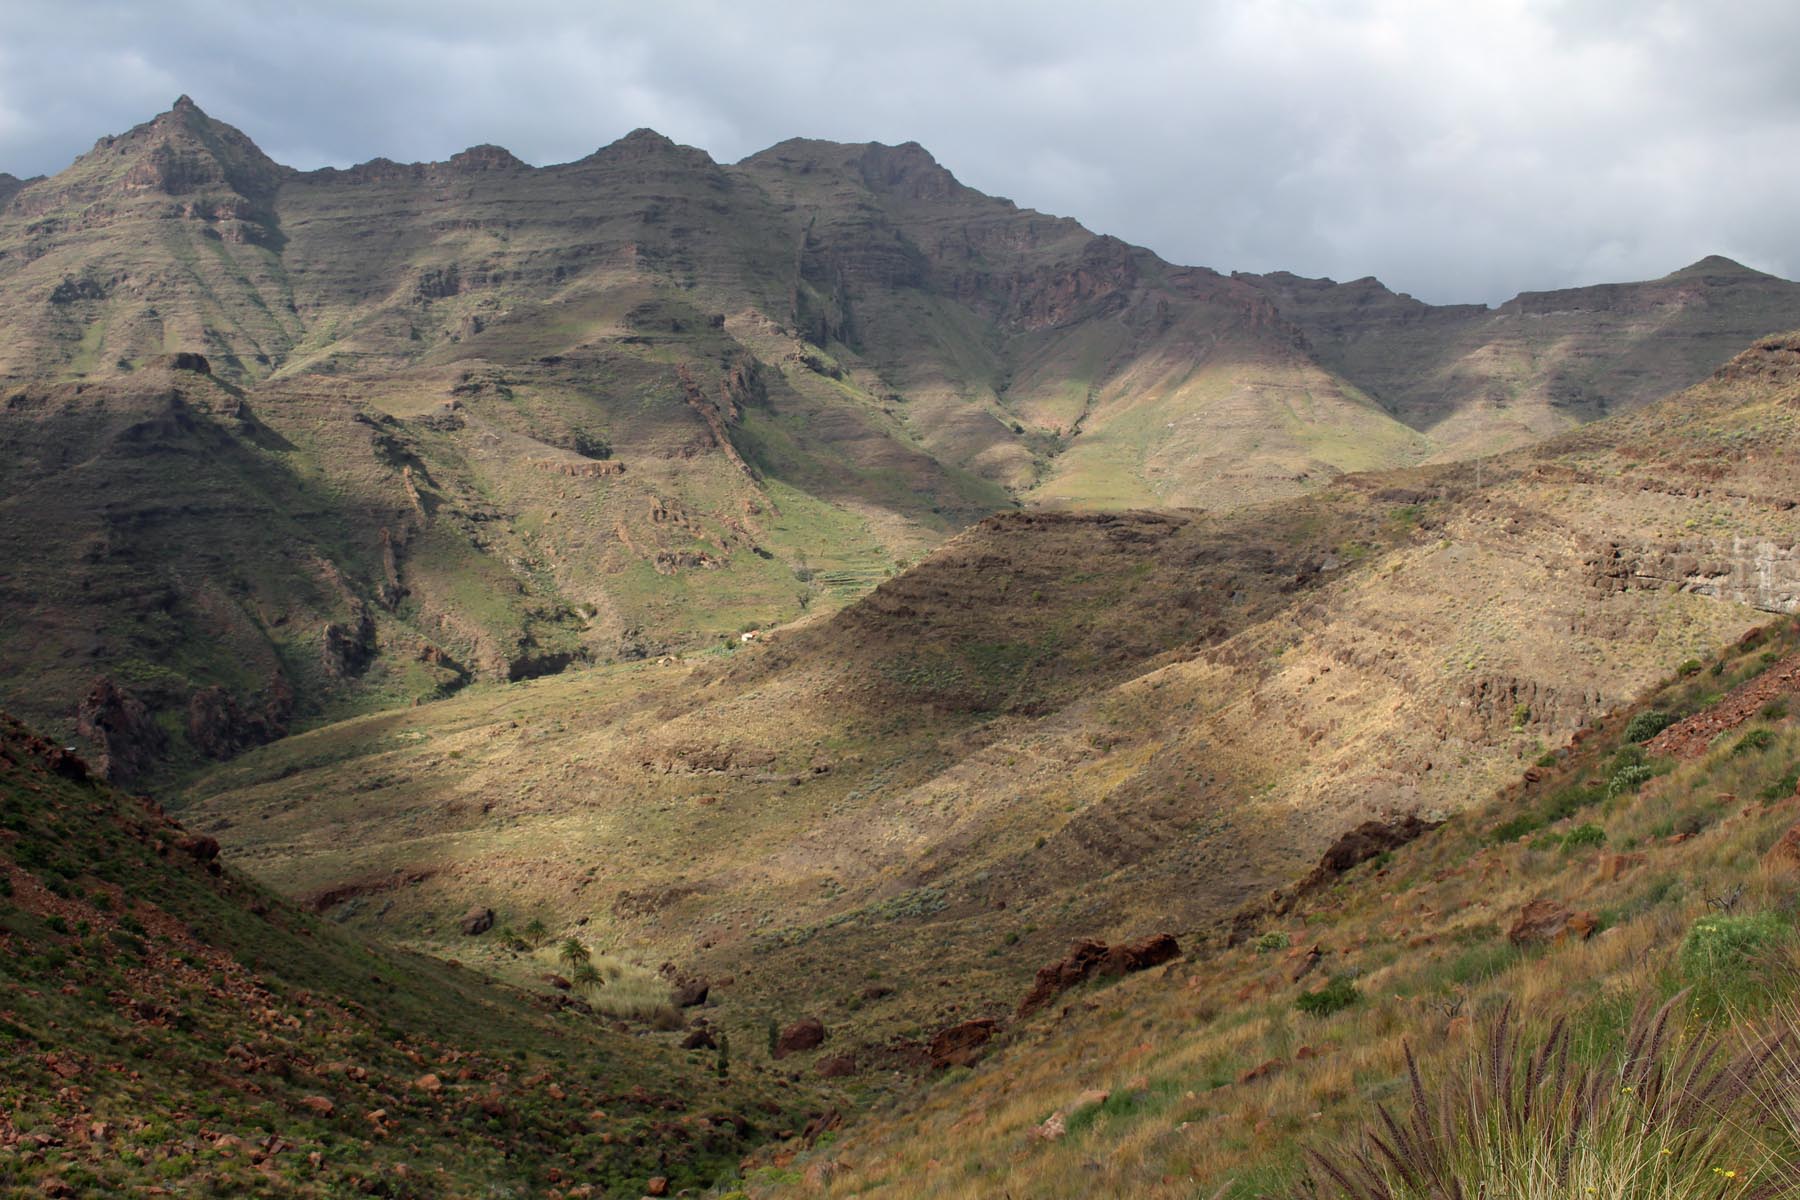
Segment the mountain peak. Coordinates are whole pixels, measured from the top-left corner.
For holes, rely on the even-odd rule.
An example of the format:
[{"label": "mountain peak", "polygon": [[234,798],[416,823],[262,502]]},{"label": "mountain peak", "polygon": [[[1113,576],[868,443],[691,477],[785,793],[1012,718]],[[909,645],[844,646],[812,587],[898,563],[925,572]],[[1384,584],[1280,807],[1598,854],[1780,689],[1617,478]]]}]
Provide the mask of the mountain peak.
[{"label": "mountain peak", "polygon": [[1667,279],[1684,279],[1704,277],[1716,278],[1723,277],[1748,278],[1775,278],[1766,273],[1756,270],[1725,256],[1715,254],[1707,256],[1666,276]]},{"label": "mountain peak", "polygon": [[467,148],[449,159],[449,166],[466,171],[481,171],[515,169],[523,169],[529,166],[506,149],[497,145],[485,143]]}]

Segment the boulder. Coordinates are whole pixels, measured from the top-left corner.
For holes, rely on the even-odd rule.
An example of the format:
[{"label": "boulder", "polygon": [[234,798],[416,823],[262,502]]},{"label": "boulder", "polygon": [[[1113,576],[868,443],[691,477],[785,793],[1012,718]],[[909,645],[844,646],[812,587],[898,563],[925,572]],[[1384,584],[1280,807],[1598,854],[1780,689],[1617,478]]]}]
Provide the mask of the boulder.
[{"label": "boulder", "polygon": [[467,936],[476,936],[486,932],[492,928],[496,914],[492,908],[478,907],[470,910],[460,919],[459,924],[462,933]]},{"label": "boulder", "polygon": [[792,1054],[815,1049],[826,1041],[826,1030],[820,1019],[808,1017],[792,1023],[779,1033],[772,1056],[778,1060]]},{"label": "boulder", "polygon": [[713,1036],[707,1028],[695,1028],[681,1043],[681,1047],[686,1050],[717,1049],[717,1044]]},{"label": "boulder", "polygon": [[1647,863],[1647,856],[1641,853],[1603,853],[1596,862],[1596,882],[1615,882],[1630,871]]},{"label": "boulder", "polygon": [[1095,977],[1115,976],[1146,969],[1172,960],[1182,952],[1174,936],[1165,933],[1152,936],[1141,941],[1110,946],[1104,942],[1090,939],[1074,942],[1064,959],[1039,969],[1032,989],[1020,1003],[1018,1015],[1022,1017],[1045,1005],[1056,995]]},{"label": "boulder", "polygon": [[558,974],[550,973],[543,976],[543,981],[559,991],[567,992],[571,990],[573,985],[570,980]]},{"label": "boulder", "polygon": [[302,1106],[320,1116],[328,1117],[334,1114],[335,1108],[334,1102],[327,1097],[316,1095],[304,1097],[300,1102]]},{"label": "boulder", "polygon": [[1238,1075],[1237,1081],[1240,1085],[1252,1083],[1269,1077],[1282,1069],[1285,1064],[1280,1059],[1270,1059],[1254,1067],[1245,1070]]},{"label": "boulder", "polygon": [[1763,864],[1772,871],[1780,873],[1789,873],[1800,872],[1800,822],[1786,831],[1763,856]]},{"label": "boulder", "polygon": [[206,835],[188,834],[176,839],[175,848],[187,854],[200,863],[209,863],[218,858],[221,850],[220,843],[214,838]]},{"label": "boulder", "polygon": [[1570,939],[1586,940],[1598,926],[1596,915],[1588,912],[1577,913],[1559,902],[1547,898],[1530,902],[1521,909],[1508,935],[1509,942],[1516,946],[1556,944]]},{"label": "boulder", "polygon": [[944,1028],[934,1035],[928,1047],[928,1053],[933,1067],[940,1069],[956,1066],[969,1067],[982,1056],[982,1050],[999,1029],[999,1023],[993,1019],[977,1018]]},{"label": "boulder", "polygon": [[839,1055],[820,1060],[816,1069],[819,1077],[829,1079],[846,1077],[856,1074],[857,1065],[854,1057],[847,1055]]},{"label": "boulder", "polygon": [[707,1000],[710,987],[705,979],[683,979],[675,985],[672,998],[677,1008],[690,1008],[704,1004]]}]

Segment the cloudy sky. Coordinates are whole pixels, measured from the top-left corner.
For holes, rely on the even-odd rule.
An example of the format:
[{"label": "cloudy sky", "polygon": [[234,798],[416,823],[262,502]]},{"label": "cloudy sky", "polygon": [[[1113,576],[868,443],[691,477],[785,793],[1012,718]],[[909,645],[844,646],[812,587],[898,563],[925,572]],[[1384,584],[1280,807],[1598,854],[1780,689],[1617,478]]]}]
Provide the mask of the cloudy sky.
[{"label": "cloudy sky", "polygon": [[1800,5],[1790,0],[1443,0],[1091,0],[656,0],[8,0],[0,6],[0,171],[53,173],[98,138],[148,118],[184,92],[291,166],[347,165],[376,156],[438,160],[470,144],[495,141],[535,164],[570,160],[645,124],[729,162],[788,136],[922,143],[967,183],[1148,246],[1179,263],[1382,280],[1432,301],[1498,301],[1520,290],[1658,275],[1715,251],[1792,278],[1800,271]]}]

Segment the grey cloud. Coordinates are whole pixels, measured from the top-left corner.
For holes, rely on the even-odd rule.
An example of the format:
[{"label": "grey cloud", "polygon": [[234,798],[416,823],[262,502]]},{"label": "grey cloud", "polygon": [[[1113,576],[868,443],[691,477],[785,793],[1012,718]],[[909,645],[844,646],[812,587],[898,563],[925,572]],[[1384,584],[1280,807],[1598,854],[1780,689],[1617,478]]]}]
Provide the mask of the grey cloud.
[{"label": "grey cloud", "polygon": [[1370,274],[1433,301],[1499,300],[1518,290],[1657,275],[1715,251],[1788,276],[1800,271],[1800,237],[1789,214],[1800,183],[1800,8],[1781,0],[1698,3],[1525,0],[1453,5],[1411,0],[1213,2],[839,2],[609,4],[568,0],[351,2],[17,0],[0,12],[0,170],[54,172],[94,140],[157,113],[182,91],[294,166],[444,157],[474,142],[495,141],[532,162],[567,161],[644,124],[731,161],[791,135],[923,143],[967,183],[1143,244],[1180,263],[1349,277]]}]

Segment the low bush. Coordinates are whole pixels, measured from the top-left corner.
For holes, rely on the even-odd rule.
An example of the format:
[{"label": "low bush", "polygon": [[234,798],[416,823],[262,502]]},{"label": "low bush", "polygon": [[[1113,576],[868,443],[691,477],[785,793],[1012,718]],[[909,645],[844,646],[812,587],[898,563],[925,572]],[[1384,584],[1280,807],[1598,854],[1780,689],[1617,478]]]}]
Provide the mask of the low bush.
[{"label": "low bush", "polygon": [[1359,1002],[1360,994],[1352,980],[1346,976],[1334,976],[1320,990],[1303,993],[1295,999],[1295,1007],[1304,1014],[1320,1017],[1328,1017]]},{"label": "low bush", "polygon": [[1666,712],[1655,710],[1647,710],[1637,713],[1626,726],[1624,736],[1627,741],[1633,743],[1642,743],[1648,741],[1672,723],[1672,717]]},{"label": "low bush", "polygon": [[1713,914],[1697,920],[1685,936],[1678,954],[1678,965],[1684,979],[1693,988],[1695,1010],[1714,1015],[1756,1006],[1780,985],[1785,966],[1779,953],[1792,937],[1793,927],[1777,913],[1763,912],[1741,915]]}]

